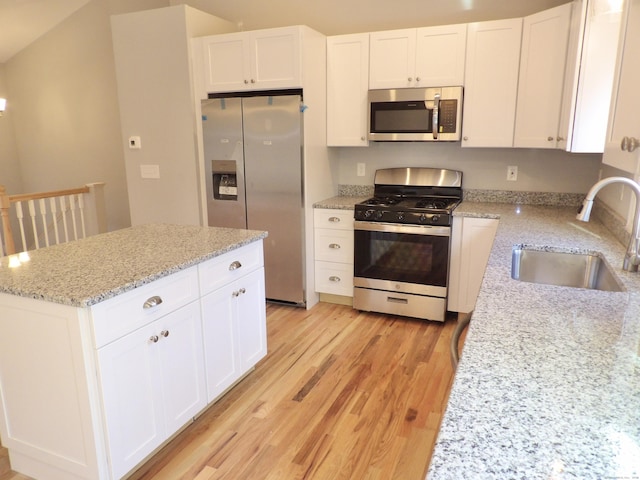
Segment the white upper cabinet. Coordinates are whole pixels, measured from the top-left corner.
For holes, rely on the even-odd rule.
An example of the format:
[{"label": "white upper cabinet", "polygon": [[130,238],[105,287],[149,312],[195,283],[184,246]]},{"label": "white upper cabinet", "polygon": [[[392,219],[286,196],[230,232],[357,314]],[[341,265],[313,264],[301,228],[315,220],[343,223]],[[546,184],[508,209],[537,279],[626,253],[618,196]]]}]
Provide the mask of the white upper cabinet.
[{"label": "white upper cabinet", "polygon": [[522,18],[474,23],[468,24],[463,121],[463,147],[511,147],[513,143],[522,25]]},{"label": "white upper cabinet", "polygon": [[564,75],[566,63],[571,15],[571,4],[567,4],[524,17],[518,90],[514,142],[514,147],[531,148],[556,148],[562,100]]},{"label": "white upper cabinet", "polygon": [[369,88],[373,89],[463,85],[466,38],[466,24],[375,32],[370,34],[370,55]]},{"label": "white upper cabinet", "polygon": [[614,84],[603,162],[619,169],[638,175],[640,131],[639,113],[640,109],[640,95],[638,91],[640,80],[640,0],[627,0],[621,26],[621,41],[618,52]]},{"label": "white upper cabinet", "polygon": [[575,0],[572,4],[572,16],[564,86],[563,100],[557,147],[575,153],[603,153],[615,70],[615,64],[620,32],[621,10],[613,8],[610,0]]},{"label": "white upper cabinet", "polygon": [[219,92],[302,87],[301,44],[302,29],[298,26],[295,26],[202,37],[203,68],[205,77],[204,87],[207,92]]},{"label": "white upper cabinet", "polygon": [[368,108],[367,104],[369,75],[369,33],[360,34],[333,36],[327,38],[327,146],[368,146],[367,130],[368,122],[367,116]]}]

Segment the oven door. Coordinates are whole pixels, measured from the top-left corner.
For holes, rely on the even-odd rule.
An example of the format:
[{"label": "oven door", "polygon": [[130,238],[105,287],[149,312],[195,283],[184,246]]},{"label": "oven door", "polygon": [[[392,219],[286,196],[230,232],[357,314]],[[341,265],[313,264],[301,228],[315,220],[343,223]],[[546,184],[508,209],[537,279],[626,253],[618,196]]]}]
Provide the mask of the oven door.
[{"label": "oven door", "polygon": [[382,290],[432,296],[445,298],[447,294],[447,286],[449,263],[450,235],[450,227],[393,224],[356,221],[354,236],[354,286]]}]

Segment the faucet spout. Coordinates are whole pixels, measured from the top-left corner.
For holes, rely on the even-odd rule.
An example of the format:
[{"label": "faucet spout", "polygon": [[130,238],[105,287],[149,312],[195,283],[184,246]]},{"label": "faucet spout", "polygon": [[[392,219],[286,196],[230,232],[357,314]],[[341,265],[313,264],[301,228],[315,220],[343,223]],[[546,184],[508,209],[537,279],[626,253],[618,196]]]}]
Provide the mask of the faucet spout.
[{"label": "faucet spout", "polygon": [[589,221],[594,199],[598,192],[604,187],[613,183],[622,183],[628,185],[634,192],[636,201],[634,217],[631,235],[623,263],[623,270],[633,272],[637,272],[640,264],[640,186],[637,182],[625,177],[609,177],[601,180],[592,186],[585,198],[582,206],[575,219],[585,222]]}]

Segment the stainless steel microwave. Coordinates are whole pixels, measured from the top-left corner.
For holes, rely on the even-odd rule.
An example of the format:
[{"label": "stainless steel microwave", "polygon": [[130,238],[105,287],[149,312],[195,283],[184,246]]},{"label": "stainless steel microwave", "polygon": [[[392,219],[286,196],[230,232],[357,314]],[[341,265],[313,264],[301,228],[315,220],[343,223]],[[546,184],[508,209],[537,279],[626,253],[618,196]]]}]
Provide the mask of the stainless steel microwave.
[{"label": "stainless steel microwave", "polygon": [[376,141],[459,141],[461,137],[461,129],[463,89],[460,85],[451,87],[369,90],[369,140]]}]

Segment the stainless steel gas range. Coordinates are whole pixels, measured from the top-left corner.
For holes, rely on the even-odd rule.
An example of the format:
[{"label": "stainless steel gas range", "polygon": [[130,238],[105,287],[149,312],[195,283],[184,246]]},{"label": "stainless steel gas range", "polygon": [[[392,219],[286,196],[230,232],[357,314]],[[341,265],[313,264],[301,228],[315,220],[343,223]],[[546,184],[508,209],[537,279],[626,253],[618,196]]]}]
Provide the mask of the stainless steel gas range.
[{"label": "stainless steel gas range", "polygon": [[374,182],[374,197],[355,205],[354,262],[354,308],[365,311],[371,311],[439,321],[445,321],[450,249],[450,236],[453,210],[462,200],[462,173],[453,169],[415,168],[395,168],[376,170]]}]

